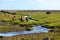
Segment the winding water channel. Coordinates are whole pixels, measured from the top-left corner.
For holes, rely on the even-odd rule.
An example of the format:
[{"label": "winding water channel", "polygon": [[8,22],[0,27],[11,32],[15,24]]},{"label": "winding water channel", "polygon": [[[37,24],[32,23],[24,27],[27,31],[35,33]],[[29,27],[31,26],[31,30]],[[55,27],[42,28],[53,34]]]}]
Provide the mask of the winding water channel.
[{"label": "winding water channel", "polygon": [[50,29],[39,26],[35,26],[34,25],[33,30],[29,31],[25,31],[15,32],[8,32],[0,33],[0,36],[4,36],[7,37],[18,35],[25,34],[37,33],[46,32],[48,32]]}]

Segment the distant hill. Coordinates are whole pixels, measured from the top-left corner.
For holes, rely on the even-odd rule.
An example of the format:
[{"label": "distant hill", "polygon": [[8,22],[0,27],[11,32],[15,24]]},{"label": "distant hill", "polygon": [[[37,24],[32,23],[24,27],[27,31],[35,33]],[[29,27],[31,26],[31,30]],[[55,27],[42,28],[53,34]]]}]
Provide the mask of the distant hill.
[{"label": "distant hill", "polygon": [[[53,12],[60,12],[60,10],[4,10],[2,11],[14,12],[22,11],[25,12],[29,11],[30,12],[41,12],[39,11],[44,12],[48,12],[46,11]],[[0,9],[0,11],[1,11],[1,10]]]}]

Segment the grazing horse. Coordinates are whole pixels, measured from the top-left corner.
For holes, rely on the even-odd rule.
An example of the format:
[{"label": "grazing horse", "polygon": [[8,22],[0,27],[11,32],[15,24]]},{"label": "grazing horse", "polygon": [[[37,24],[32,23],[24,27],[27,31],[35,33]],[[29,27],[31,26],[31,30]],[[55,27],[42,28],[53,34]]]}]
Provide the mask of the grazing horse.
[{"label": "grazing horse", "polygon": [[46,12],[46,14],[50,14],[50,12]]},{"label": "grazing horse", "polygon": [[28,16],[24,16],[25,19],[28,23]]},{"label": "grazing horse", "polygon": [[21,22],[24,22],[23,17],[21,15],[19,19]]},{"label": "grazing horse", "polygon": [[12,21],[15,21],[16,20],[16,16],[13,16],[12,19]]}]

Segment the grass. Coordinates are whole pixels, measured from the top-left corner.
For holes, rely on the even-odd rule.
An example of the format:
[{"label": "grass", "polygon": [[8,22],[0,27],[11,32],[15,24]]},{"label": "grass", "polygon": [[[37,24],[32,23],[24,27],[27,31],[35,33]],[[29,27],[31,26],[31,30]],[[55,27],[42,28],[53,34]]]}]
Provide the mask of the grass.
[{"label": "grass", "polygon": [[[60,29],[60,12],[51,12],[51,14],[46,14],[46,12],[24,12],[22,11],[18,12],[20,11],[16,12],[16,20],[14,22],[10,22],[12,21],[12,17],[15,15],[10,14],[6,14],[6,16],[2,13],[0,13],[0,24],[2,20],[3,21],[6,21],[7,25],[32,25],[30,26],[35,25],[45,25],[43,26],[48,28],[49,27],[50,28],[54,26],[58,26],[55,28]],[[24,18],[24,22],[21,22],[19,19],[20,16],[24,16],[27,15],[31,18],[35,20],[37,20],[37,22],[28,21],[28,23]],[[13,31],[13,30],[12,29],[12,31]]]},{"label": "grass", "polygon": [[0,32],[9,32],[18,31],[22,31],[27,29],[25,27],[21,27],[17,25],[13,26],[0,26]]},{"label": "grass", "polygon": [[[60,12],[51,12],[51,14],[46,14],[46,12],[40,12],[42,11],[38,12],[29,12],[17,11],[19,12],[15,12],[17,13],[16,16],[16,20],[12,22],[12,17],[15,15],[10,14],[6,14],[6,16],[2,13],[0,13],[0,32],[5,32],[18,31],[29,30],[33,28],[30,28],[34,25],[43,25],[45,27],[49,28],[53,28],[53,30],[55,26],[56,28],[56,30],[60,30]],[[5,37],[2,39],[7,40],[32,40],[32,35],[31,34],[29,35],[20,35],[12,37],[6,37],[8,38]],[[33,40],[41,40],[46,37],[52,38],[53,36],[53,32],[47,32],[49,33],[36,34],[35,34],[33,38],[35,39]],[[19,17],[22,16],[24,16],[27,15],[31,18],[37,21],[37,22],[28,21],[28,22],[24,19],[26,21],[23,22],[19,21]],[[55,38],[56,40],[60,40],[60,37],[59,39],[60,35],[59,33],[60,33],[60,32],[57,32],[56,33],[56,37]],[[5,22],[4,21],[5,25],[1,25],[1,24],[4,20]],[[25,26],[24,27],[24,25],[25,25]]]}]

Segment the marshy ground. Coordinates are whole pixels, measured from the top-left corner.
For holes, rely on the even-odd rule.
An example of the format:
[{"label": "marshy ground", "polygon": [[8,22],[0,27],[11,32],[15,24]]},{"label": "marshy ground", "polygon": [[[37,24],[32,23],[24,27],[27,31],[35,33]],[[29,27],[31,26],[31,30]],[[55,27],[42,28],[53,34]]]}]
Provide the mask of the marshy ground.
[{"label": "marshy ground", "polygon": [[[16,14],[13,15],[13,14],[9,14],[9,13],[2,13],[2,12],[0,12],[0,32],[14,32],[14,31],[22,31],[28,29],[28,30],[32,30],[32,27],[33,25],[43,25],[43,27],[46,27],[46,28],[51,28],[51,29],[54,29],[55,28],[55,30],[60,30],[60,12],[59,11],[52,11],[50,13],[46,13],[46,11],[43,11],[43,12],[42,11],[37,11],[35,12],[35,11],[17,11]],[[4,37],[2,38],[3,40],[32,40],[34,38],[34,40],[42,40],[43,38],[45,38],[45,37],[53,38],[53,32],[43,33],[42,34],[40,33],[38,34],[38,33],[37,34],[34,34],[34,36],[32,37],[32,34],[29,34],[29,35],[17,35],[17,36],[13,36],[13,37]],[[22,22],[19,19],[20,16],[23,16],[23,17],[27,15],[28,17],[32,18],[32,20],[29,20],[28,22],[25,19],[23,19],[24,20],[24,22]],[[60,37],[60,34],[59,35],[60,31],[56,32],[56,37],[55,38],[56,40],[60,40],[59,36]],[[12,18],[13,16],[16,16],[16,17],[14,21],[12,21]],[[35,20],[36,22],[34,22],[32,20]],[[56,28],[55,27],[56,27]]]}]

